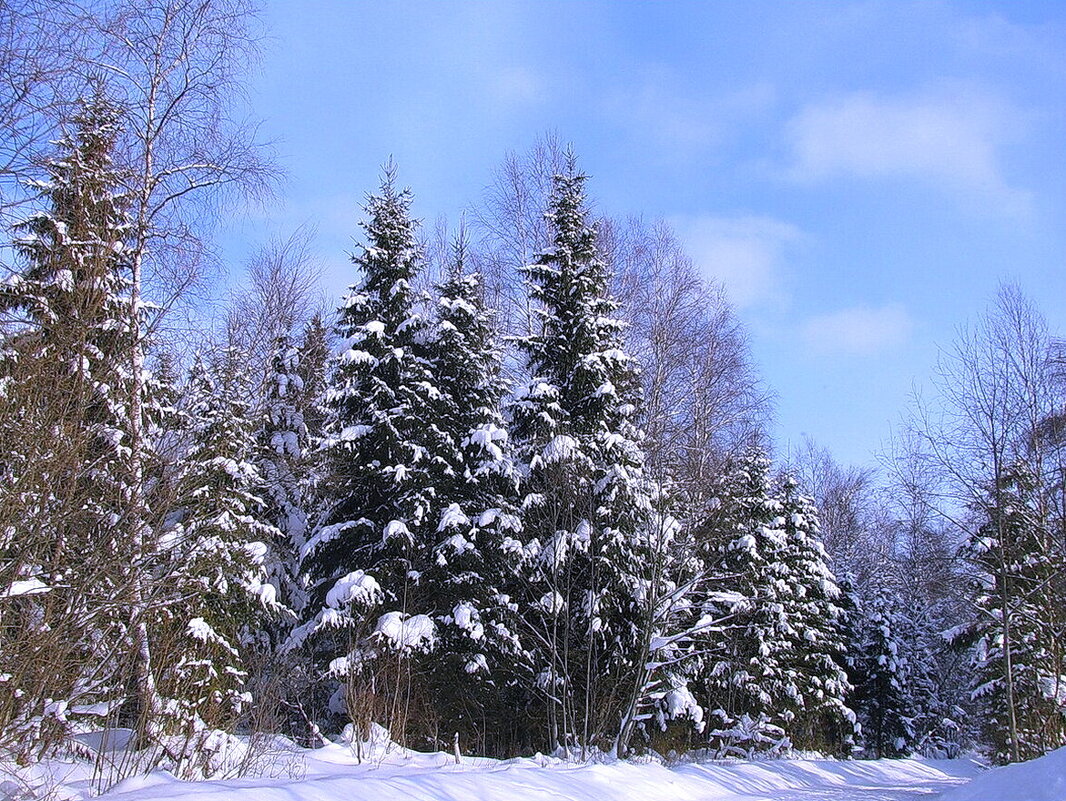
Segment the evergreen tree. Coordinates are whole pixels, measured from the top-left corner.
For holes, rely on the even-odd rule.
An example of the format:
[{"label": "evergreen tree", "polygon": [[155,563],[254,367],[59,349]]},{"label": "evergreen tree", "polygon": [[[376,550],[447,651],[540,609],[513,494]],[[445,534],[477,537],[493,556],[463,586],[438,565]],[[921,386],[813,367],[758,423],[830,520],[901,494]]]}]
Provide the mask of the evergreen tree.
[{"label": "evergreen tree", "polygon": [[[1030,467],[1021,462],[1010,465],[990,494],[986,520],[963,551],[979,571],[974,597],[977,615],[969,625],[955,632],[957,643],[974,645],[976,685],[971,694],[984,710],[984,725],[997,762],[1034,758],[1066,744],[1066,705],[1063,701],[1064,663],[1061,628],[1055,626],[1059,601],[1052,592],[1061,567],[1056,561],[1051,537],[1038,510],[1038,481]],[[1012,742],[1011,732],[1017,732],[1017,742]]]},{"label": "evergreen tree", "polygon": [[517,454],[525,476],[522,490],[527,549],[534,558],[523,593],[529,643],[534,647],[535,681],[547,702],[547,728],[553,748],[573,738],[587,745],[594,734],[617,731],[625,703],[623,687],[630,685],[635,666],[630,662],[639,636],[635,598],[641,553],[639,533],[651,514],[636,421],[641,398],[636,368],[622,346],[622,325],[608,292],[609,272],[599,253],[584,194],[586,176],[578,172],[571,154],[564,174],[555,176],[548,215],[553,245],[525,269],[537,319],[536,332],[516,342],[525,355],[531,379],[510,408]]},{"label": "evergreen tree", "polygon": [[783,507],[771,481],[770,460],[756,447],[729,466],[713,517],[709,559],[718,565],[718,572],[736,594],[719,616],[730,618],[726,631],[712,648],[703,671],[705,703],[715,727],[709,733],[712,742],[722,754],[747,755],[757,751],[778,751],[791,745],[786,733],[799,710],[802,697],[794,665],[797,658],[795,645],[801,635],[789,611],[793,578],[786,561],[788,538],[784,528]]},{"label": "evergreen tree", "polygon": [[325,424],[330,412],[326,405],[327,381],[327,365],[329,358],[328,329],[321,315],[316,313],[305,325],[299,347],[295,373],[301,381],[300,403],[296,410],[301,414],[306,432],[307,445],[306,449],[308,457],[315,461],[315,455],[324,438]]},{"label": "evergreen tree", "polygon": [[161,668],[160,690],[173,701],[169,711],[193,752],[202,749],[209,729],[230,729],[252,702],[247,690],[250,652],[263,647],[263,635],[273,618],[288,611],[278,603],[276,589],[268,580],[267,557],[283,539],[282,533],[267,519],[264,483],[255,461],[257,446],[252,420],[248,417],[242,355],[233,348],[222,351],[209,366],[199,355],[194,362],[186,392],[191,442],[179,481],[180,520],[167,538],[170,574],[160,579],[178,590],[180,602],[161,608],[159,627],[170,631],[157,650]]},{"label": "evergreen tree", "polygon": [[855,690],[851,700],[858,714],[865,754],[874,758],[908,756],[920,751],[941,755],[949,730],[955,726],[950,719],[951,710],[940,698],[936,676],[936,657],[930,644],[936,636],[920,599],[906,597],[898,588],[876,587],[867,589],[868,598],[863,602],[862,619],[853,672]]},{"label": "evergreen tree", "polygon": [[840,637],[838,622],[842,615],[840,588],[828,565],[828,557],[819,537],[818,513],[812,500],[799,492],[797,482],[789,475],[782,477],[779,493],[786,541],[783,559],[790,574],[786,607],[790,630],[796,634],[791,650],[794,659],[791,664],[792,679],[798,690],[798,710],[789,730],[794,744],[805,749],[850,753],[854,745],[855,714],[844,701],[850,688],[844,664],[847,644]]},{"label": "evergreen tree", "polygon": [[465,247],[461,238],[457,243],[451,276],[439,287],[435,332],[429,350],[440,396],[431,415],[443,447],[438,452],[443,458],[435,484],[438,496],[435,556],[424,577],[430,591],[440,637],[426,676],[445,733],[459,732],[462,743],[502,753],[513,744],[504,742],[513,717],[513,699],[507,689],[514,684],[516,665],[522,659],[513,604],[506,592],[522,555],[521,526],[515,506],[518,475],[510,457],[508,436],[500,409],[506,386],[501,374],[501,354],[495,343],[493,314],[485,309],[480,275],[464,273]]},{"label": "evergreen tree", "polygon": [[428,322],[414,309],[418,298],[412,286],[421,266],[415,221],[410,217],[411,192],[397,189],[392,168],[388,168],[379,194],[368,198],[364,228],[368,241],[352,261],[364,276],[346,295],[336,330],[345,347],[333,368],[327,403],[330,414],[323,445],[327,461],[328,493],[324,515],[304,549],[304,563],[313,580],[312,599],[307,609],[308,622],[294,633],[293,645],[314,634],[320,654],[329,661],[331,674],[345,682],[347,713],[366,727],[372,719],[389,724],[395,737],[404,735],[406,709],[411,709],[411,693],[423,689],[410,683],[410,655],[432,649],[437,636],[422,577],[430,563],[437,538],[437,493],[432,481],[440,473],[439,431],[427,415],[440,399],[426,352]]},{"label": "evergreen tree", "polygon": [[304,398],[304,382],[299,369],[299,354],[290,337],[284,334],[276,338],[264,422],[259,434],[261,454],[260,465],[269,502],[268,518],[284,537],[274,545],[268,559],[272,583],[278,588],[283,602],[297,613],[306,604],[305,591],[300,578],[299,554],[307,539],[307,523],[305,467],[308,460],[308,435],[302,412],[306,405]]},{"label": "evergreen tree", "polygon": [[121,604],[129,590],[131,563],[137,562],[128,533],[135,488],[129,457],[134,387],[133,354],[141,346],[142,312],[129,301],[130,276],[128,203],[111,156],[118,130],[114,110],[99,91],[72,119],[72,132],[57,143],[58,154],[46,165],[47,179],[37,184],[42,207],[17,226],[15,249],[22,268],[0,286],[0,312],[6,319],[0,347],[0,436],[6,447],[0,474],[0,578],[5,633],[0,643],[0,672],[8,678],[0,691],[0,730],[10,734],[19,752],[38,746],[47,748],[67,733],[71,717],[46,711],[109,701],[123,694],[121,668],[102,674],[100,664],[121,665],[130,620]]},{"label": "evergreen tree", "polygon": [[[638,647],[633,657],[638,667],[613,751],[621,756],[627,754],[633,733],[641,729],[655,751],[676,748],[678,736],[689,742],[692,735],[704,732],[706,711],[697,698],[700,672],[705,661],[706,648],[725,621],[721,616],[726,597],[691,525],[685,525],[669,512],[683,509],[660,485],[653,497],[655,511],[645,529],[644,550],[637,593],[640,635]],[[655,728],[640,722],[654,719]]]},{"label": "evergreen tree", "polygon": [[69,507],[87,518],[74,523],[59,537],[76,536],[79,528],[87,540],[67,543],[76,549],[101,537],[110,541],[109,525],[101,523],[120,511],[124,490],[115,484],[128,477],[122,465],[123,441],[128,432],[129,361],[139,333],[128,302],[129,264],[125,254],[129,228],[124,199],[118,189],[120,177],[111,166],[111,152],[117,132],[115,113],[102,98],[86,104],[73,121],[76,133],[58,143],[61,154],[48,165],[50,179],[38,185],[49,208],[33,214],[17,228],[22,233],[15,246],[26,268],[0,286],[0,309],[22,320],[5,339],[0,356],[10,380],[19,375],[40,385],[26,388],[38,394],[23,398],[25,408],[48,404],[50,419],[66,433],[70,447],[82,450],[69,462],[78,478],[59,487],[40,488],[52,504],[66,500],[56,490],[70,494]]},{"label": "evergreen tree", "polygon": [[878,592],[864,606],[854,670],[855,690],[852,701],[858,711],[865,754],[871,758],[902,757],[910,754],[915,742],[915,714],[907,683],[907,672],[904,660],[905,647],[899,611],[884,592]]}]

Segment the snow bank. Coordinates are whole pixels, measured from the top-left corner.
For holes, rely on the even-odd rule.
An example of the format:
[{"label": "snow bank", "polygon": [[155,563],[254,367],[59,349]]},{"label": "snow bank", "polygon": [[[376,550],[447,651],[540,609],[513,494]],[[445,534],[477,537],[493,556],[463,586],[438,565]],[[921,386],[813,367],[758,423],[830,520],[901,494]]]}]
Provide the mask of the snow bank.
[{"label": "snow bank", "polygon": [[610,801],[746,801],[765,798],[802,798],[808,790],[813,798],[850,798],[849,787],[857,790],[860,797],[896,797],[869,793],[881,790],[921,793],[942,790],[964,781],[976,772],[973,763],[963,761],[885,760],[877,762],[813,760],[775,761],[669,767],[654,763],[624,762],[576,765],[545,757],[500,761],[466,757],[459,766],[449,754],[421,754],[393,747],[384,755],[358,765],[352,748],[333,744],[308,754],[301,776],[184,783],[160,774],[122,784],[104,797],[108,799],[162,799],[199,801],[333,801],[346,797],[363,801],[477,801],[491,799]]},{"label": "snow bank", "polygon": [[991,770],[977,777],[970,783],[947,793],[942,797],[942,801],[1066,801],[1066,746],[1031,761],[1005,766]]},{"label": "snow bank", "polygon": [[[356,743],[350,726],[339,741],[314,750],[303,749],[283,737],[271,738],[236,758],[245,765],[246,777],[184,783],[163,771],[123,780],[102,797],[116,801],[333,801],[344,799],[363,801],[512,801],[770,801],[844,801],[916,798],[954,788],[981,772],[978,764],[968,760],[883,760],[877,761],[793,760],[734,761],[669,767],[647,760],[576,763],[542,755],[505,761],[467,756],[457,765],[452,753],[420,753],[392,744],[385,729],[375,725],[368,740]],[[55,801],[87,801],[98,787],[90,763],[53,760],[23,769],[0,763],[0,798],[49,798]],[[1066,750],[1056,754],[1057,761],[1040,760],[1016,768],[1028,770],[1024,778],[1014,778],[973,795],[967,786],[945,796],[944,801],[1062,801],[1061,789],[1066,759]],[[101,748],[107,758],[117,757],[128,730],[121,730]],[[1016,794],[1024,781],[1048,791],[1038,795]],[[972,786],[1002,774],[1002,770],[981,775]]]}]

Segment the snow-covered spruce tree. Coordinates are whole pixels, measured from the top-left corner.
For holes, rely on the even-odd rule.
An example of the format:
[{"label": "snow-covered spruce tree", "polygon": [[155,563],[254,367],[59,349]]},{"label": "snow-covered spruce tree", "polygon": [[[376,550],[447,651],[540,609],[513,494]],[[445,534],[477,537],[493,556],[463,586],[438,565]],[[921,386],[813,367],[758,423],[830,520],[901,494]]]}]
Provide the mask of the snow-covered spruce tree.
[{"label": "snow-covered spruce tree", "polygon": [[788,542],[782,515],[782,503],[772,483],[770,461],[762,450],[756,447],[727,466],[718,499],[707,517],[707,560],[715,565],[723,583],[736,593],[718,615],[730,618],[724,632],[713,632],[706,645],[707,654],[701,674],[701,700],[708,711],[710,744],[722,754],[745,756],[757,752],[778,752],[791,746],[787,733],[802,703],[795,667],[795,645],[800,635],[789,614],[793,577],[786,561]]},{"label": "snow-covered spruce tree", "polygon": [[320,314],[315,314],[304,327],[298,350],[298,356],[295,374],[301,379],[302,387],[298,411],[302,416],[307,438],[307,457],[312,463],[311,480],[313,484],[319,462],[316,455],[324,435],[324,428],[329,412],[326,406],[327,372],[329,357],[328,327]]},{"label": "snow-covered spruce tree", "polygon": [[801,493],[794,477],[785,474],[780,481],[779,493],[786,543],[783,558],[790,575],[786,608],[790,630],[794,633],[791,668],[798,693],[796,717],[788,728],[794,746],[804,749],[847,754],[854,749],[855,715],[845,702],[851,688],[844,668],[847,644],[841,639],[838,621],[843,613],[840,603],[841,591],[828,565],[828,557],[820,539],[818,513],[811,498]]},{"label": "snow-covered spruce tree", "polygon": [[440,440],[435,483],[438,497],[435,554],[423,576],[438,625],[438,645],[426,661],[425,673],[443,737],[459,734],[461,745],[481,753],[504,754],[515,747],[512,738],[517,663],[522,660],[515,606],[505,589],[511,582],[521,560],[520,521],[516,513],[518,475],[512,460],[500,403],[507,387],[501,373],[501,353],[495,342],[494,315],[485,308],[480,275],[465,273],[465,245],[461,237],[456,243],[451,275],[439,288],[434,334],[428,348],[440,395],[432,410],[432,424]]},{"label": "snow-covered spruce tree", "polygon": [[943,641],[931,623],[922,599],[909,596],[897,586],[867,586],[861,605],[858,639],[855,644],[851,674],[855,689],[848,701],[856,710],[861,728],[862,749],[867,757],[904,757],[916,753],[939,756],[957,754],[958,727],[953,719],[958,714],[941,695],[937,672],[937,655],[934,650],[935,640]]},{"label": "snow-covered spruce tree", "polygon": [[653,497],[655,511],[644,531],[645,557],[642,561],[637,595],[639,638],[633,657],[637,667],[614,750],[624,756],[638,731],[654,749],[662,752],[687,748],[706,728],[705,711],[694,692],[700,685],[692,680],[700,674],[706,642],[728,621],[720,617],[726,599],[694,536],[695,530],[674,517],[671,511],[682,513],[682,508],[660,486]]},{"label": "snow-covered spruce tree", "polygon": [[128,593],[132,554],[127,534],[134,479],[129,462],[134,351],[140,346],[142,318],[130,305],[129,224],[120,176],[112,165],[112,150],[117,133],[116,114],[99,91],[71,119],[71,133],[57,143],[57,155],[46,165],[47,179],[38,183],[41,207],[18,226],[15,250],[21,266],[0,288],[0,313],[3,326],[0,347],[0,439],[5,444],[0,476],[0,615],[4,622],[0,648],[0,732],[23,760],[42,753],[64,737],[72,720],[71,707],[110,702],[122,696],[124,643],[129,620],[121,600]]},{"label": "snow-covered spruce tree", "polygon": [[[331,491],[326,481],[327,465],[323,445],[326,434],[325,429],[331,410],[327,407],[328,373],[330,359],[329,330],[320,314],[316,314],[305,324],[298,348],[294,379],[298,379],[301,387],[294,411],[302,419],[304,435],[297,486],[302,501],[305,521],[304,541],[300,545],[296,554],[298,563],[312,529],[321,518],[325,496]],[[306,574],[301,580],[306,597]]]},{"label": "snow-covered spruce tree", "polygon": [[278,602],[275,588],[268,580],[267,557],[284,537],[268,519],[264,483],[255,461],[257,445],[253,422],[247,413],[242,354],[228,347],[207,362],[198,354],[191,369],[184,405],[189,424],[190,447],[184,458],[178,485],[178,520],[163,542],[168,554],[168,573],[158,578],[176,591],[176,601],[160,609],[154,657],[159,665],[159,689],[168,700],[167,733],[176,736],[170,747],[194,762],[177,766],[188,776],[211,774],[211,730],[230,730],[252,702],[247,686],[250,651],[264,646],[265,632],[275,617],[287,612]]},{"label": "snow-covered spruce tree", "polygon": [[525,269],[537,319],[534,334],[516,341],[526,357],[531,379],[510,408],[517,456],[523,468],[522,502],[527,550],[534,556],[523,591],[524,642],[534,653],[534,667],[549,744],[554,748],[576,741],[585,746],[606,735],[605,746],[617,732],[634,670],[631,661],[637,637],[636,594],[640,555],[638,532],[651,515],[639,431],[635,425],[640,399],[639,381],[635,366],[622,347],[622,326],[608,292],[609,273],[598,252],[584,193],[586,176],[578,171],[570,153],[565,174],[556,175],[548,215],[553,245]]},{"label": "snow-covered spruce tree", "polygon": [[[1037,480],[1030,466],[1018,461],[1006,467],[997,487],[992,488],[985,521],[962,551],[979,571],[974,592],[975,620],[955,632],[956,643],[974,645],[975,686],[971,694],[984,711],[985,735],[997,762],[1031,759],[1066,744],[1066,670],[1064,664],[1061,621],[1061,599],[1054,598],[1053,589],[1061,567],[1056,561],[1051,535],[1041,521],[1037,503]],[[1017,742],[1011,742],[1011,731],[1017,731]]]},{"label": "snow-covered spruce tree", "polygon": [[[272,372],[269,380],[265,416],[259,435],[260,455],[258,460],[265,486],[268,505],[267,519],[284,535],[280,542],[270,543],[272,551],[268,559],[271,583],[278,588],[281,602],[298,614],[306,603],[305,590],[300,579],[299,554],[307,539],[307,515],[304,470],[308,457],[308,438],[303,416],[304,400],[304,381],[299,370],[299,353],[290,336],[284,333],[276,338],[272,360]],[[284,628],[276,634],[284,637]]]},{"label": "snow-covered spruce tree", "polygon": [[849,699],[856,709],[861,728],[863,753],[869,758],[902,757],[910,754],[916,741],[915,714],[908,689],[905,650],[900,613],[887,589],[873,593],[863,606],[855,657],[853,661],[854,693]]},{"label": "snow-covered spruce tree", "polygon": [[285,536],[268,557],[271,583],[278,587],[280,601],[295,614],[279,616],[269,630],[272,647],[269,654],[263,654],[254,673],[254,690],[264,711],[275,716],[270,725],[282,724],[284,731],[303,744],[314,746],[322,743],[314,712],[326,704],[313,662],[306,650],[286,648],[289,634],[302,616],[308,600],[308,582],[299,557],[307,541],[310,528],[318,517],[323,462],[319,449],[327,412],[325,408],[326,366],[328,357],[327,330],[320,315],[315,315],[305,324],[299,344],[287,333],[276,338],[259,436],[259,464],[265,481],[269,518]]},{"label": "snow-covered spruce tree", "polygon": [[910,752],[933,758],[956,758],[967,747],[968,737],[962,721],[974,717],[962,706],[968,702],[969,671],[971,667],[943,636],[944,627],[933,605],[926,596],[905,590],[900,595],[900,603],[903,609],[901,629],[904,637],[908,684],[915,711],[915,739]]},{"label": "snow-covered spruce tree", "polygon": [[396,739],[419,733],[420,720],[430,718],[411,706],[427,704],[422,687],[411,682],[411,655],[433,649],[437,632],[422,575],[431,561],[438,536],[437,491],[433,484],[442,466],[436,452],[440,434],[427,417],[440,398],[425,350],[429,324],[415,308],[417,298],[412,286],[421,265],[415,222],[410,216],[411,192],[396,188],[394,171],[387,167],[380,192],[367,200],[366,243],[352,261],[363,277],[345,296],[336,329],[344,348],[333,367],[327,402],[330,414],[323,444],[328,478],[322,485],[325,512],[303,550],[304,566],[314,582],[304,624],[293,632],[292,647],[308,639],[333,676],[343,683],[344,705],[332,704],[334,711],[343,711],[366,732],[372,720],[387,725]]}]

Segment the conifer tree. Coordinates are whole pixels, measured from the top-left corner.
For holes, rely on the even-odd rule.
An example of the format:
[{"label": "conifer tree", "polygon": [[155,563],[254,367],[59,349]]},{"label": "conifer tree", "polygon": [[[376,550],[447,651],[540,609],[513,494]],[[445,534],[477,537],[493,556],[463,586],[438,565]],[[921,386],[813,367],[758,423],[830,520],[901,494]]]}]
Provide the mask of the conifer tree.
[{"label": "conifer tree", "polygon": [[306,603],[305,592],[300,579],[299,554],[307,539],[307,521],[305,467],[308,460],[308,435],[302,410],[306,405],[304,398],[304,382],[299,369],[299,353],[288,334],[283,334],[275,340],[265,417],[260,433],[261,469],[269,504],[268,517],[283,536],[274,546],[268,560],[272,583],[279,589],[281,600],[297,614]]},{"label": "conifer tree", "polygon": [[584,192],[586,176],[578,171],[571,153],[565,173],[555,177],[548,216],[553,245],[525,269],[537,319],[534,333],[517,341],[532,377],[511,408],[517,454],[526,475],[522,490],[527,549],[535,555],[524,595],[529,641],[535,650],[535,681],[548,704],[546,722],[553,748],[573,738],[586,745],[594,734],[617,731],[625,701],[623,695],[635,667],[629,662],[638,638],[635,594],[640,558],[638,533],[650,514],[639,429],[634,425],[641,401],[636,368],[622,346],[622,326],[608,292],[609,272],[599,254]]},{"label": "conifer tree", "polygon": [[908,756],[915,743],[914,711],[907,685],[908,678],[904,658],[905,647],[900,617],[887,594],[883,591],[875,594],[864,606],[854,670],[855,689],[852,701],[858,712],[865,754],[872,758]]},{"label": "conifer tree", "polygon": [[210,729],[231,729],[251,701],[247,691],[250,651],[264,646],[264,634],[273,618],[287,611],[278,602],[276,588],[268,581],[268,556],[284,538],[267,516],[266,488],[255,461],[257,446],[253,423],[248,414],[242,354],[231,348],[222,351],[208,364],[198,355],[190,372],[185,409],[189,422],[191,442],[179,481],[180,521],[168,538],[169,574],[160,580],[178,589],[179,602],[161,608],[158,626],[171,632],[157,651],[161,673],[160,690],[174,702],[170,707],[174,722],[194,751],[201,749]]},{"label": "conifer tree", "polygon": [[[726,598],[732,592],[723,590],[713,566],[708,563],[691,525],[685,525],[670,513],[671,508],[681,513],[681,508],[660,484],[654,497],[656,510],[645,529],[644,550],[637,593],[640,636],[634,659],[638,667],[623,716],[621,729],[612,749],[615,754],[626,755],[633,735],[641,729],[654,748],[663,747],[681,733],[704,733],[706,710],[697,697],[706,646],[728,621],[728,611],[722,616]],[[641,722],[654,719],[655,728]]]},{"label": "conifer tree", "polygon": [[[993,757],[1000,762],[1034,758],[1066,744],[1066,705],[1063,701],[1063,655],[1061,613],[1053,589],[1062,566],[1057,564],[1050,535],[1038,510],[1038,481],[1030,466],[1018,461],[1005,469],[998,486],[991,489],[986,521],[968,543],[963,552],[979,570],[974,593],[976,617],[970,624],[955,632],[957,643],[974,645],[975,681],[972,696],[984,710],[985,735],[994,748]],[[1017,732],[1017,742],[1012,742],[1011,732]]]},{"label": "conifer tree", "polygon": [[961,708],[961,702],[965,702],[968,674],[967,665],[944,638],[943,629],[928,597],[905,590],[898,595],[900,611],[897,629],[903,632],[907,682],[915,716],[914,720],[915,740],[908,745],[909,752],[932,758],[956,758],[961,753],[966,735],[960,721],[971,715]]},{"label": "conifer tree", "polygon": [[[78,480],[65,483],[62,489],[76,494],[69,504],[98,521],[115,512],[121,503],[122,490],[107,486],[124,475],[120,462],[127,427],[125,391],[129,391],[129,355],[137,336],[126,296],[129,285],[129,264],[125,252],[129,228],[123,196],[119,193],[119,176],[111,165],[111,152],[117,132],[115,112],[101,97],[84,105],[73,121],[75,134],[59,142],[60,153],[49,165],[49,180],[38,185],[49,208],[35,213],[17,227],[22,232],[15,246],[26,268],[0,286],[0,309],[20,319],[3,343],[4,371],[14,378],[21,368],[27,379],[39,382],[47,393],[25,398],[25,406],[48,403],[53,422],[78,432],[69,445],[85,450],[71,463],[79,474]],[[78,524],[85,532],[100,525],[86,520]],[[50,495],[57,488],[40,488]],[[113,509],[100,508],[110,502]]]},{"label": "conifer tree", "polygon": [[295,372],[302,384],[299,409],[306,431],[308,457],[315,461],[315,455],[323,439],[325,425],[328,415],[326,404],[327,380],[327,369],[329,357],[328,329],[321,315],[316,314],[305,324],[298,350],[298,357]]},{"label": "conifer tree", "polygon": [[828,565],[828,557],[819,537],[818,513],[812,500],[801,493],[794,478],[785,474],[780,483],[781,513],[786,540],[783,560],[789,572],[786,612],[790,629],[795,635],[791,650],[794,660],[790,666],[798,693],[796,717],[789,728],[794,744],[804,749],[849,753],[854,745],[854,712],[846,705],[846,697],[851,688],[844,668],[846,644],[840,637],[838,622],[843,613],[840,603],[841,591]]},{"label": "conifer tree", "polygon": [[795,644],[800,635],[788,613],[792,578],[785,560],[788,544],[780,500],[772,484],[769,459],[756,447],[728,467],[720,499],[712,511],[716,533],[709,546],[710,556],[737,596],[724,611],[731,616],[726,633],[712,649],[703,672],[705,702],[713,725],[708,736],[722,754],[747,755],[757,751],[778,751],[791,745],[786,733],[800,708],[801,695],[793,664],[796,660]]},{"label": "conifer tree", "polygon": [[14,737],[16,748],[55,745],[51,736],[65,734],[69,717],[45,712],[47,702],[55,709],[108,701],[123,694],[121,668],[130,619],[120,602],[128,591],[131,565],[140,554],[132,553],[128,525],[135,489],[129,459],[134,352],[140,345],[142,312],[129,302],[130,271],[128,203],[112,160],[118,115],[99,91],[71,119],[72,132],[57,143],[58,153],[46,166],[47,179],[37,184],[42,206],[17,227],[15,250],[22,268],[0,286],[0,311],[6,319],[0,350],[0,432],[6,451],[0,475],[0,594],[6,634],[0,649],[0,672],[9,677],[0,693],[0,728]]},{"label": "conifer tree", "polygon": [[429,353],[441,397],[433,408],[433,422],[442,446],[438,453],[442,459],[435,484],[439,500],[434,557],[425,575],[438,625],[439,639],[427,676],[444,732],[459,732],[462,743],[503,752],[507,746],[502,741],[514,708],[509,689],[515,682],[516,663],[522,659],[513,604],[506,592],[521,558],[521,525],[515,509],[518,475],[513,463],[500,405],[506,386],[501,374],[501,354],[495,342],[493,314],[485,308],[480,275],[465,272],[465,244],[461,237],[456,244],[451,275],[439,288],[435,328]]},{"label": "conifer tree", "polygon": [[328,660],[331,674],[347,683],[347,714],[367,726],[372,718],[391,726],[395,737],[403,736],[411,689],[409,656],[432,649],[437,627],[428,614],[422,577],[430,561],[440,519],[433,515],[438,496],[432,482],[440,467],[436,449],[438,432],[426,416],[440,398],[425,351],[428,323],[414,307],[419,299],[412,286],[421,266],[415,221],[410,216],[411,192],[397,188],[392,167],[388,167],[379,193],[367,199],[366,242],[352,261],[363,277],[346,295],[336,330],[345,347],[334,365],[327,403],[330,414],[324,441],[329,493],[322,519],[304,549],[304,563],[314,582],[305,625],[294,632],[294,645],[314,634],[319,652]]},{"label": "conifer tree", "polygon": [[[305,522],[304,540],[296,550],[297,563],[301,561],[301,554],[314,527],[321,520],[324,498],[330,492],[326,482],[327,462],[324,451],[325,428],[331,413],[327,405],[328,373],[330,357],[329,330],[321,314],[316,314],[305,324],[297,352],[297,360],[294,377],[299,380],[301,387],[295,411],[302,419],[304,434],[304,444],[297,484],[302,499]],[[300,582],[306,585],[306,575]],[[302,591],[306,597],[307,586]]]},{"label": "conifer tree", "polygon": [[860,725],[863,750],[869,757],[904,757],[916,753],[932,756],[952,755],[957,750],[958,726],[953,719],[958,714],[941,696],[934,643],[942,639],[930,620],[923,600],[892,586],[875,586],[866,588],[851,674],[855,689],[848,702],[855,708]]}]

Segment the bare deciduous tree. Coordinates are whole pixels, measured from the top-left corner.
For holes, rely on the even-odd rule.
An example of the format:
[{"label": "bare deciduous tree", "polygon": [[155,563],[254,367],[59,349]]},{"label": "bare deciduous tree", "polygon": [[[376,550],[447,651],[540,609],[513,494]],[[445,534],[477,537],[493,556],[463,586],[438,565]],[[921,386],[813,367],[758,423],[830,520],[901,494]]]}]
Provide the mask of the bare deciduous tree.
[{"label": "bare deciduous tree", "polygon": [[622,223],[602,221],[603,246],[614,273],[615,287],[629,328],[627,338],[642,370],[646,407],[644,423],[648,437],[650,462],[657,467],[667,466],[678,484],[695,499],[702,498],[723,460],[744,450],[760,437],[769,412],[769,398],[751,363],[746,336],[721,286],[703,279],[667,223],[650,224],[636,217]]},{"label": "bare deciduous tree", "polygon": [[[1010,760],[1020,759],[1021,716],[1028,700],[1018,694],[1016,651],[1022,644],[1020,627],[1056,628],[1052,619],[1062,614],[1051,587],[1027,588],[1018,566],[1052,557],[1061,560],[1061,554],[1015,554],[1015,534],[1009,529],[1019,466],[1038,483],[1030,494],[1039,508],[1030,511],[1040,529],[1051,529],[1047,459],[1046,423],[1062,410],[1061,396],[1057,394],[1050,363],[1050,342],[1042,315],[1015,287],[1004,286],[991,307],[975,324],[960,330],[953,347],[942,355],[934,376],[935,400],[916,399],[911,435],[917,446],[911,455],[934,480],[935,511],[955,526],[978,551],[992,547],[996,553],[974,560],[984,569],[998,564],[990,578],[996,597],[993,609],[974,610],[992,617],[975,624],[996,629]],[[1061,661],[1060,631],[1047,638],[1049,659]],[[1046,599],[1032,597],[1034,592],[1047,593]],[[1034,608],[1044,618],[1033,622]]]},{"label": "bare deciduous tree", "polygon": [[530,303],[519,269],[533,262],[535,256],[551,244],[551,232],[545,216],[551,191],[553,176],[564,172],[566,148],[553,131],[539,136],[527,153],[509,152],[495,172],[482,203],[473,209],[471,215],[472,232],[480,250],[479,266],[484,278],[487,305],[499,311],[501,328],[509,335],[524,335],[531,332],[533,321]]},{"label": "bare deciduous tree", "polygon": [[805,438],[800,448],[790,456],[790,468],[813,497],[818,508],[822,540],[833,561],[834,570],[841,576],[847,576],[858,585],[863,585],[888,568],[895,554],[894,533],[885,512],[885,499],[879,495],[872,469],[839,465],[827,449],[819,446],[810,438]]},{"label": "bare deciduous tree", "polygon": [[247,359],[253,406],[258,406],[264,395],[264,386],[271,372],[271,360],[277,336],[296,336],[313,316],[324,311],[327,302],[320,290],[321,265],[313,249],[314,228],[301,227],[285,238],[275,239],[254,253],[246,265],[246,281],[230,301],[226,316],[224,336],[226,344],[239,347]]}]

